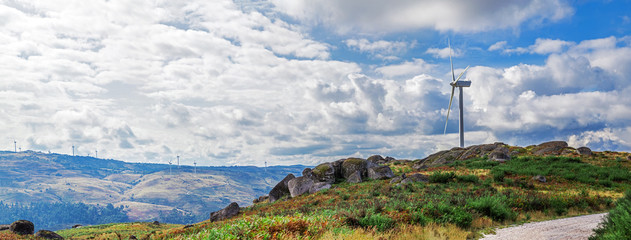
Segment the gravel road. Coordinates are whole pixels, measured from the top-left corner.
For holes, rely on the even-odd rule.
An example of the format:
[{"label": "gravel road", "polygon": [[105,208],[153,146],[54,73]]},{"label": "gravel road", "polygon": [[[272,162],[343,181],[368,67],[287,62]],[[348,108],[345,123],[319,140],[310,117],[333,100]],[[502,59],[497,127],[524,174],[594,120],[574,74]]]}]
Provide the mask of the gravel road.
[{"label": "gravel road", "polygon": [[486,235],[481,240],[510,240],[514,239],[549,240],[557,240],[561,239],[566,240],[572,240],[587,239],[593,233],[592,229],[596,228],[606,215],[606,213],[567,218],[540,222],[528,223],[522,225],[500,229],[497,229],[495,235]]}]

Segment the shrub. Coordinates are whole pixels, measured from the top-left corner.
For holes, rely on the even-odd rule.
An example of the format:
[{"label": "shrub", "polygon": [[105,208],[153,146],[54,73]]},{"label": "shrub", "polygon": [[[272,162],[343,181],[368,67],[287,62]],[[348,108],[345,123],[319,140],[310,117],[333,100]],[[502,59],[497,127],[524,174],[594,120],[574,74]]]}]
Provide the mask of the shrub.
[{"label": "shrub", "polygon": [[554,210],[557,215],[562,215],[568,212],[568,206],[566,202],[562,199],[559,197],[555,197],[550,200],[550,204],[551,206]]},{"label": "shrub", "polygon": [[631,229],[630,225],[631,221],[631,191],[627,191],[624,197],[618,200],[615,208],[610,211],[604,222],[599,225],[594,231],[595,235],[592,236],[588,239],[593,240],[598,240],[629,239],[631,236]]},{"label": "shrub", "polygon": [[478,183],[479,181],[479,177],[475,175],[464,175],[460,176],[457,176],[456,179],[460,182]]},{"label": "shrub", "polygon": [[466,228],[470,226],[472,222],[473,218],[471,214],[467,212],[461,207],[456,207],[446,203],[442,202],[435,204],[430,202],[424,206],[425,209],[428,214],[435,219],[436,222],[441,223],[451,223],[456,225],[462,228]]},{"label": "shrub", "polygon": [[379,231],[384,231],[394,227],[395,221],[392,219],[386,216],[384,216],[380,214],[370,214],[372,215],[368,215],[363,218],[359,220],[359,225],[363,227],[368,228],[374,227],[375,228]]},{"label": "shrub", "polygon": [[493,175],[493,179],[494,181],[499,183],[504,181],[505,175],[506,175],[506,171],[502,170],[494,169],[492,169],[491,174]]},{"label": "shrub", "polygon": [[450,181],[456,177],[455,173],[451,172],[444,172],[437,171],[439,172],[434,172],[433,174],[429,176],[429,182],[432,183],[446,183]]},{"label": "shrub", "polygon": [[430,218],[426,216],[422,213],[418,212],[413,212],[411,215],[411,219],[413,223],[419,224],[422,226],[426,226],[430,221],[431,223],[431,218]]},{"label": "shrub", "polygon": [[515,220],[518,215],[508,207],[506,201],[507,198],[503,196],[487,196],[471,201],[469,204],[471,207],[481,214],[487,216],[496,221]]}]

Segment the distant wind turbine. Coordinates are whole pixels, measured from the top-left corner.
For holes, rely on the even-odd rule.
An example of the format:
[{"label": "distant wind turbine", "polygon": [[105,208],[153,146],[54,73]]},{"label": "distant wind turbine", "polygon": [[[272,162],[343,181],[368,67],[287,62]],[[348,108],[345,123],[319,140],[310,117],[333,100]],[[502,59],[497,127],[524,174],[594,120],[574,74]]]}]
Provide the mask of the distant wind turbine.
[{"label": "distant wind turbine", "polygon": [[169,175],[172,175],[171,166],[172,166],[172,162],[170,159],[168,163],[169,163]]},{"label": "distant wind turbine", "polygon": [[194,160],[194,173],[196,176],[196,164],[197,166],[196,160]]},{"label": "distant wind turbine", "polygon": [[17,143],[15,139],[14,141],[14,152],[18,153],[17,152]]},{"label": "distant wind turbine", "polygon": [[460,143],[460,147],[463,148],[464,146],[464,126],[463,95],[463,87],[470,87],[472,81],[465,81],[460,79],[469,68],[469,66],[461,73],[459,75],[457,79],[455,76],[452,58],[452,53],[449,40],[448,40],[450,63],[451,64],[452,82],[449,84],[452,86],[452,90],[449,104],[447,116],[445,125],[444,134],[446,134],[447,125],[449,117],[450,110],[452,103],[453,98],[455,89],[457,86],[459,89],[459,125]]}]

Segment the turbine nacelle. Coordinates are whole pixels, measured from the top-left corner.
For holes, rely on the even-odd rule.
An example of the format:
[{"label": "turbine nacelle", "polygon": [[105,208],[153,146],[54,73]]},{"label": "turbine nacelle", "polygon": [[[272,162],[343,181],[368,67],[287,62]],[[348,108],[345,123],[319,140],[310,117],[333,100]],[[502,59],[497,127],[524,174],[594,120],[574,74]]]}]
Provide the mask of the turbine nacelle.
[{"label": "turbine nacelle", "polygon": [[458,80],[460,81],[452,82],[449,84],[453,87],[470,87],[471,85],[471,81]]}]

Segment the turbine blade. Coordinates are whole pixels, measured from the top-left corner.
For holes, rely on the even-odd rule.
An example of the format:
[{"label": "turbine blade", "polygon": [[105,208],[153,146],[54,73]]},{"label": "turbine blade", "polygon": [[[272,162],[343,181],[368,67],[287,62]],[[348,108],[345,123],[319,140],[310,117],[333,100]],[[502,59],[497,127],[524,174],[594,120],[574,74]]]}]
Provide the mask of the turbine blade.
[{"label": "turbine blade", "polygon": [[447,125],[450,111],[450,107],[451,107],[454,94],[455,88],[455,86],[452,86],[452,91],[449,104],[447,117],[446,120],[444,131],[444,136],[446,133]]},{"label": "turbine blade", "polygon": [[451,67],[452,76],[452,80],[453,82],[457,81],[455,80],[455,76],[453,64],[452,57],[452,52],[451,50],[449,38],[448,39],[449,55]]},{"label": "turbine blade", "polygon": [[468,66],[467,67],[459,76],[455,81],[458,81],[468,69],[469,69],[470,65]]}]

